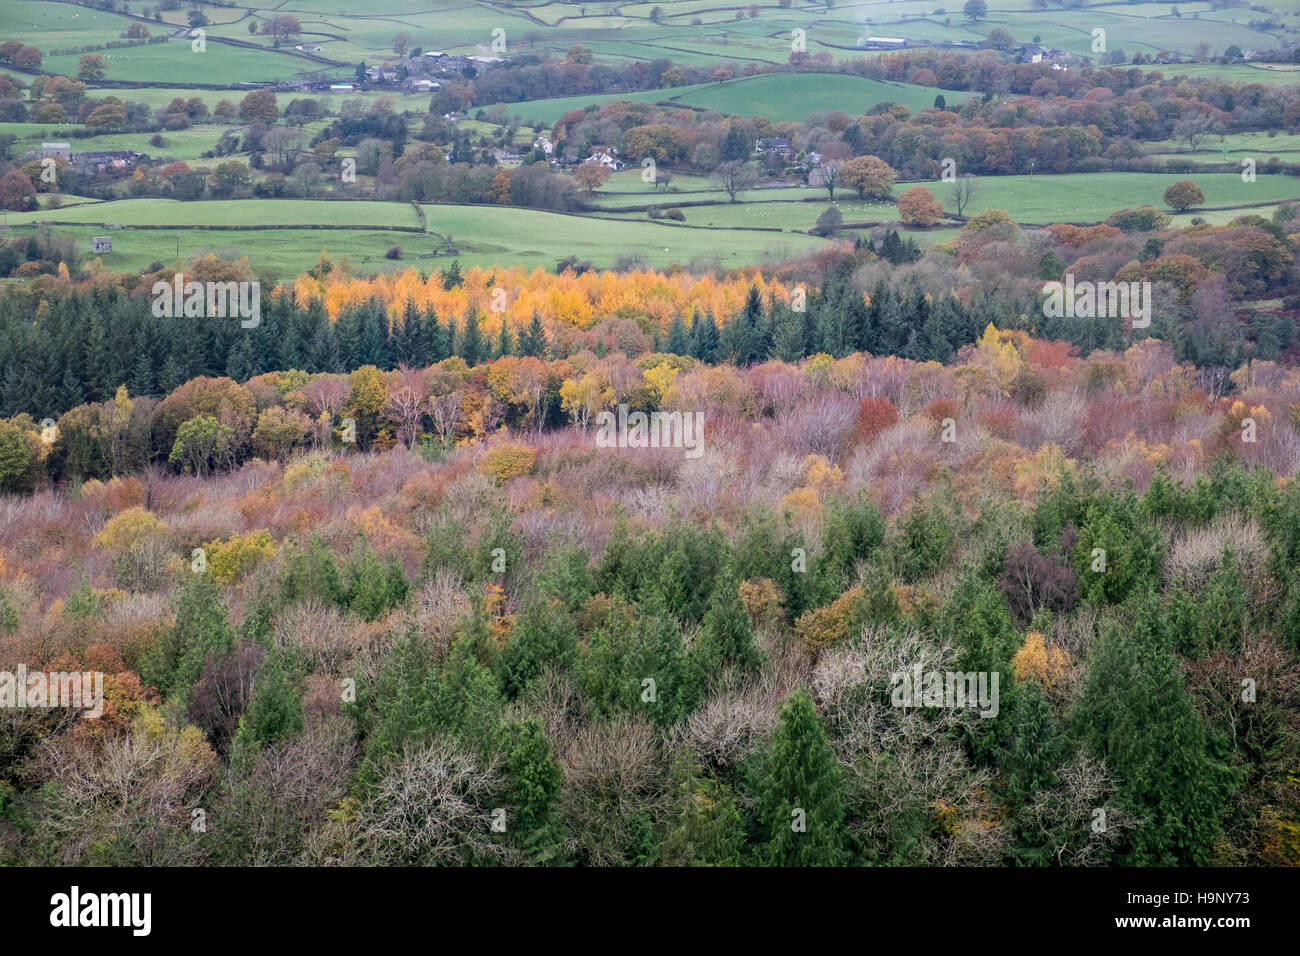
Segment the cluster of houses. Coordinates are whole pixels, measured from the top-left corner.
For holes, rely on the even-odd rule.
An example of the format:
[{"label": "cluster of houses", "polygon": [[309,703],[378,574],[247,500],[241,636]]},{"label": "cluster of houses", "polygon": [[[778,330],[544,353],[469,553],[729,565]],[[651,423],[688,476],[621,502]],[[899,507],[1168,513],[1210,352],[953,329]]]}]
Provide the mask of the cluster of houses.
[{"label": "cluster of houses", "polygon": [[1026,64],[1048,63],[1055,69],[1067,69],[1074,61],[1074,57],[1068,52],[1034,43],[1028,43],[1020,46],[1016,51],[1015,62]]},{"label": "cluster of houses", "polygon": [[41,152],[42,158],[64,159],[74,170],[91,173],[125,171],[134,167],[143,154],[130,150],[73,152],[69,142],[43,142]]}]

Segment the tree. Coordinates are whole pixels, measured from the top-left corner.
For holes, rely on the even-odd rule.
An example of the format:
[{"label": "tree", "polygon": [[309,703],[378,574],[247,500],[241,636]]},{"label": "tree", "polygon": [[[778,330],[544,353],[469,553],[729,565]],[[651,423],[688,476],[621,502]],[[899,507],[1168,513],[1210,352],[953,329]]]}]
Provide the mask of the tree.
[{"label": "tree", "polygon": [[35,434],[24,430],[13,424],[0,420],[0,492],[10,493],[33,490],[39,471],[39,440]]},{"label": "tree", "polygon": [[832,237],[843,227],[843,216],[837,206],[830,206],[818,216],[814,231],[821,236]]},{"label": "tree", "polygon": [[1006,51],[1011,49],[1014,45],[1015,41],[1011,34],[1006,30],[1002,28],[995,28],[986,36],[986,41],[991,48],[1000,51]]},{"label": "tree", "polygon": [[106,101],[87,116],[85,123],[86,129],[111,130],[119,130],[125,128],[127,120],[125,106],[119,101]]},{"label": "tree", "polygon": [[466,318],[465,330],[459,343],[458,355],[471,367],[480,363],[484,358],[486,349],[477,312],[471,309]]},{"label": "tree", "polygon": [[818,168],[822,182],[822,186],[828,190],[828,197],[832,202],[834,199],[834,192],[836,185],[840,183],[842,171],[846,164],[844,160],[831,160],[822,162]]},{"label": "tree", "polygon": [[967,0],[963,7],[963,11],[968,20],[975,21],[987,18],[988,12],[988,8],[985,0]]},{"label": "tree", "polygon": [[955,178],[949,188],[949,196],[958,216],[962,216],[965,210],[977,195],[979,181],[977,176],[968,173]]},{"label": "tree", "polygon": [[170,463],[189,469],[201,477],[208,475],[212,468],[232,458],[231,440],[234,431],[210,416],[197,416],[180,425],[168,459]]},{"label": "tree", "polygon": [[163,633],[141,662],[140,671],[142,679],[162,692],[183,702],[189,699],[192,688],[203,672],[204,663],[211,657],[229,651],[233,643],[229,628],[226,610],[221,602],[217,583],[211,574],[186,572],[182,581],[174,625]]},{"label": "tree", "polygon": [[280,115],[274,91],[267,89],[251,91],[242,100],[239,107],[239,114],[241,119],[247,122],[259,122],[272,123],[276,121]]},{"label": "tree", "polygon": [[712,172],[711,179],[726,192],[731,203],[736,203],[740,192],[752,188],[758,181],[757,167],[753,163],[736,160],[729,160],[719,164]]},{"label": "tree", "polygon": [[236,765],[244,764],[255,752],[268,744],[290,736],[301,729],[303,721],[302,697],[290,680],[280,654],[272,655],[263,671],[257,675],[248,708],[240,719],[232,751],[232,763]]},{"label": "tree", "polygon": [[[1137,620],[1131,634],[1113,623],[1106,624],[1090,652],[1088,677],[1074,717],[1094,752],[1104,758],[1122,784],[1122,802],[1142,820],[1122,863],[1126,865],[1181,866],[1210,864],[1226,801],[1240,777],[1215,756],[1216,748],[1188,695],[1177,658],[1165,648],[1164,620],[1155,612]],[[1155,608],[1154,597],[1148,597],[1148,608]]]},{"label": "tree", "polygon": [[43,57],[42,52],[37,48],[30,46],[22,46],[14,55],[13,62],[16,67],[27,70],[34,70],[40,67]]},{"label": "tree", "polygon": [[739,866],[744,839],[743,822],[734,797],[725,783],[711,778],[704,772],[693,752],[688,749],[673,765],[673,775],[679,784],[677,804],[664,838],[663,863],[674,866]]},{"label": "tree", "polygon": [[930,226],[942,216],[942,207],[929,190],[922,186],[917,186],[903,193],[898,199],[898,207],[900,218],[903,222],[925,226]]},{"label": "tree", "polygon": [[409,49],[412,38],[411,34],[405,32],[401,32],[396,35],[393,40],[393,51],[399,57],[404,57]]},{"label": "tree", "polygon": [[285,409],[279,406],[271,406],[261,412],[252,435],[254,449],[256,453],[268,459],[283,459],[296,446],[302,442],[310,428],[310,420],[300,412]]},{"label": "tree", "polygon": [[1224,128],[1221,122],[1207,113],[1196,113],[1180,120],[1174,124],[1171,131],[1174,138],[1183,141],[1191,152],[1195,152],[1199,143],[1207,136],[1221,134]]},{"label": "tree", "polygon": [[1195,183],[1189,180],[1181,180],[1168,187],[1164,193],[1163,198],[1166,205],[1175,210],[1180,212],[1187,209],[1201,206],[1205,201],[1204,193]]},{"label": "tree", "polygon": [[107,65],[101,54],[89,53],[81,56],[78,62],[77,77],[82,80],[93,81],[101,79],[106,75]]},{"label": "tree", "polygon": [[296,17],[289,15],[280,15],[265,21],[261,28],[261,34],[270,35],[277,39],[282,37],[286,38],[301,33],[301,26],[299,21]]},{"label": "tree", "polygon": [[733,663],[745,670],[756,671],[762,663],[762,652],[755,642],[748,614],[739,593],[739,584],[731,568],[727,568],[718,576],[703,618],[697,653],[697,665],[703,678],[709,676],[724,662]]},{"label": "tree", "polygon": [[845,862],[842,828],[844,813],[840,791],[842,772],[838,759],[829,744],[808,691],[799,688],[786,701],[780,710],[779,721],[769,746],[758,791],[758,828],[766,839],[761,850],[762,863],[777,866],[835,866]]},{"label": "tree", "polygon": [[30,178],[18,168],[11,168],[0,180],[0,207],[6,210],[15,211],[25,211],[31,208],[35,202],[36,193]]},{"label": "tree", "polygon": [[611,175],[611,170],[603,164],[591,162],[577,164],[572,171],[571,175],[586,192],[591,197],[597,188],[607,182]]},{"label": "tree", "polygon": [[251,183],[251,174],[247,165],[238,160],[232,159],[224,162],[215,167],[211,174],[211,183],[213,194],[222,197],[230,197],[239,195],[247,191]]},{"label": "tree", "polygon": [[555,851],[556,836],[553,830],[554,805],[563,781],[563,771],[553,755],[553,749],[540,721],[534,717],[512,725],[507,730],[509,740],[505,764],[505,773],[509,798],[514,810],[513,828],[507,822],[507,829],[538,862],[545,862]]},{"label": "tree", "polygon": [[864,198],[868,195],[887,196],[895,183],[895,170],[877,157],[868,155],[854,158],[843,164],[843,168],[839,172],[839,180],[843,185],[856,190],[859,198]]}]

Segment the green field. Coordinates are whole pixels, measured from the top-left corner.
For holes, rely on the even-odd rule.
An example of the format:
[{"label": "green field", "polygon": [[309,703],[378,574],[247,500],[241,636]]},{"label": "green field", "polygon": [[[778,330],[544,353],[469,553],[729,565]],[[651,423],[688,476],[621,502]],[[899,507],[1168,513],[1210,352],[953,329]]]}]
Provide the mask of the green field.
[{"label": "green field", "polygon": [[901,103],[914,113],[934,105],[936,95],[942,94],[951,106],[965,100],[965,94],[900,83],[886,83],[849,75],[800,73],[757,76],[715,84],[671,97],[673,101],[689,106],[745,116],[762,115],[773,121],[802,121],[812,113],[838,110],[854,115],[864,114],[880,102]]},{"label": "green field", "polygon": [[1167,140],[1148,144],[1151,154],[1168,158],[1194,160],[1200,162],[1219,162],[1250,157],[1262,166],[1271,156],[1277,156],[1280,161],[1295,162],[1300,151],[1300,134],[1285,133],[1274,130],[1272,134],[1261,132],[1238,133],[1208,137],[1200,144],[1195,152],[1187,150],[1184,143]]},{"label": "green field", "polygon": [[[618,100],[649,103],[667,102],[675,94],[682,94],[692,91],[711,87],[715,84],[708,84],[670,89],[664,89],[615,94],[595,94],[553,98],[492,105],[484,108],[488,112],[502,109],[509,118],[519,117],[526,123],[539,122],[550,128],[566,113],[593,104],[599,104]],[[473,112],[477,114],[477,107]]]},{"label": "green field", "polygon": [[696,259],[715,260],[726,269],[810,253],[824,245],[824,240],[800,235],[741,230],[709,230],[683,229],[646,219],[619,221],[507,208],[429,205],[424,207],[430,232],[451,236],[464,261],[485,266],[494,262],[548,266],[568,254],[591,260],[598,265],[608,265],[625,253],[641,254],[653,265],[687,264]]},{"label": "green field", "polygon": [[[696,227],[738,227],[809,231],[816,225],[817,218],[831,205],[824,190],[819,190],[820,197],[812,199],[792,199],[785,201],[763,201],[732,204],[725,202],[715,205],[682,208],[686,225]],[[897,219],[897,207],[890,203],[859,200],[841,191],[834,204],[840,211],[846,223],[869,222],[891,222]],[[648,218],[646,213],[614,213],[620,218],[631,220]]]},{"label": "green field", "polygon": [[280,226],[309,225],[342,226],[419,226],[418,218],[411,204],[399,202],[253,199],[226,201],[181,202],[167,199],[141,198],[101,203],[88,207],[8,214],[9,225],[33,222],[79,223],[101,223],[129,226],[152,225],[187,228],[264,224]]},{"label": "green field", "polygon": [[[1092,30],[1106,29],[1108,49],[1150,53],[1166,50],[1189,57],[1198,42],[1208,39],[1216,56],[1232,43],[1244,50],[1274,50],[1295,42],[1287,32],[1250,26],[1268,18],[1256,7],[1213,9],[1209,3],[1100,3],[1078,8],[1035,10],[1033,0],[993,0],[988,17],[975,23],[962,16],[959,3],[943,9],[929,0],[839,0],[833,4],[795,1],[785,8],[768,0],[755,6],[735,0],[661,0],[635,3],[511,2],[504,0],[401,0],[385,4],[383,13],[344,0],[286,0],[261,6],[203,8],[210,20],[208,53],[195,55],[181,33],[187,28],[187,5],[146,21],[153,35],[173,35],[167,43],[104,51],[112,80],[122,81],[222,83],[238,81],[346,76],[357,62],[395,62],[394,36],[406,34],[412,46],[458,53],[563,55],[573,43],[582,43],[603,61],[668,59],[695,66],[787,63],[799,30],[808,54],[827,54],[835,61],[873,55],[862,43],[870,35],[904,36],[912,46],[983,40],[993,28],[1007,29],[1017,42],[1038,41],[1094,60]],[[76,54],[53,55],[48,52],[115,41],[136,18],[53,0],[0,0],[0,34],[37,45],[47,51],[44,69],[67,73],[75,69]],[[258,28],[271,16],[295,15],[303,32],[279,49]],[[321,56],[343,65],[334,67],[293,54],[296,43],[321,44]],[[1276,0],[1263,6],[1282,14],[1282,22],[1293,31],[1297,24],[1293,0]],[[1212,75],[1204,65],[1164,68],[1165,74]],[[1237,65],[1226,69],[1258,73],[1262,82],[1278,82],[1277,72]],[[217,42],[221,37],[258,46],[250,49]],[[504,49],[492,47],[494,35],[504,40]]]},{"label": "green field", "polygon": [[[184,203],[150,198],[6,214],[8,236],[20,235],[47,222],[55,234],[72,236],[88,258],[89,237],[106,233],[113,239],[114,251],[101,259],[113,271],[141,270],[154,261],[172,262],[178,251],[183,258],[205,251],[251,258],[255,268],[288,274],[309,269],[323,250],[336,259],[346,256],[366,272],[408,266],[422,253],[445,253],[450,241],[459,250],[455,257],[467,265],[521,264],[551,268],[558,259],[571,254],[605,267],[632,253],[657,266],[697,262],[731,268],[806,254],[824,246],[824,240],[809,236],[734,229],[708,230],[682,229],[649,220],[621,221],[491,206],[425,205],[429,234],[387,231],[382,227],[418,225],[413,206],[402,203],[272,200]],[[204,227],[272,222],[282,228],[227,231]],[[395,245],[403,250],[402,261],[387,260],[384,253]],[[334,228],[294,229],[289,226],[326,225]],[[446,256],[419,262],[447,262]],[[124,228],[105,229],[104,223]]]},{"label": "green field", "polygon": [[[142,272],[156,262],[173,263],[178,253],[183,260],[210,252],[231,261],[247,255],[255,274],[289,280],[312,266],[324,251],[337,262],[347,256],[358,271],[367,274],[413,266],[416,255],[431,250],[427,241],[418,234],[372,230],[265,230],[248,233],[179,228],[173,231],[126,228],[109,232],[93,226],[69,226],[52,229],[53,236],[74,238],[83,260],[100,259],[105,267],[114,272]],[[113,250],[109,255],[94,256],[89,253],[91,236],[107,234],[112,238]],[[16,227],[12,225],[0,232],[7,239],[31,234],[34,226]],[[403,249],[403,260],[389,260],[385,254],[392,246]]]},{"label": "green field", "polygon": [[773,122],[802,122],[812,113],[839,110],[855,115],[863,114],[880,102],[900,103],[913,112],[933,106],[936,95],[942,94],[950,106],[960,103],[967,94],[901,83],[887,83],[845,74],[796,73],[744,77],[724,82],[622,94],[598,94],[498,104],[486,109],[504,109],[507,116],[551,126],[565,113],[591,105],[619,100],[671,104],[747,117],[762,114]]},{"label": "green field", "polygon": [[[1204,191],[1207,207],[1224,206],[1246,208],[1253,204],[1274,203],[1283,199],[1300,198],[1300,178],[1259,175],[1254,183],[1244,183],[1237,173],[1194,174],[1096,173],[1089,174],[989,177],[980,178],[975,199],[966,211],[968,215],[988,209],[1004,209],[1018,222],[1044,224],[1062,221],[1086,223],[1098,222],[1120,208],[1153,205],[1164,209],[1162,194],[1168,186],[1183,179],[1191,179]],[[948,183],[924,183],[948,210],[952,208]],[[907,183],[895,188],[897,193],[916,184]]]}]

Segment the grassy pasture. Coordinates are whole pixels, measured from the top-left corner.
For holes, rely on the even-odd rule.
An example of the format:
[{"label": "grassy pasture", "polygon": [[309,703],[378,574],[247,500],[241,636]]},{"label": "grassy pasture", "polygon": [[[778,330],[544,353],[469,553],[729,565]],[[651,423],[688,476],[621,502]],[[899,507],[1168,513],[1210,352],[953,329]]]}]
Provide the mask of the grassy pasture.
[{"label": "grassy pasture", "polygon": [[[323,251],[337,262],[347,256],[358,270],[367,273],[411,267],[415,255],[424,251],[418,234],[372,230],[268,230],[240,233],[199,229],[149,230],[127,228],[106,233],[99,227],[82,225],[54,226],[53,235],[73,238],[85,260],[99,258],[105,267],[115,272],[143,271],[155,262],[173,263],[178,249],[182,259],[211,252],[231,260],[247,256],[257,275],[273,275],[287,280],[311,267]],[[91,236],[108,234],[113,240],[113,253],[96,257],[89,253]],[[30,234],[34,226],[16,227],[11,224],[2,234],[10,238]],[[403,249],[403,260],[387,260],[385,252],[395,246]]]},{"label": "grassy pasture", "polygon": [[[1239,207],[1300,197],[1300,178],[1281,176],[1258,176],[1254,183],[1244,183],[1237,173],[1196,174],[1091,173],[1057,175],[981,177],[975,199],[967,210],[967,215],[990,209],[1004,209],[1018,222],[1049,223],[1058,221],[1099,222],[1112,212],[1125,207],[1152,205],[1164,209],[1163,194],[1167,186],[1184,179],[1191,179],[1204,191],[1207,207],[1222,206]],[[951,209],[950,185],[939,182],[924,183],[947,209]],[[908,183],[896,188],[896,192],[916,184]]]},{"label": "grassy pasture", "polygon": [[75,223],[95,222],[131,226],[154,225],[184,228],[262,224],[350,226],[418,226],[419,222],[413,207],[408,202],[248,199],[232,201],[216,200],[189,202],[152,198],[139,198],[102,203],[89,207],[9,214],[9,224],[44,221]]}]

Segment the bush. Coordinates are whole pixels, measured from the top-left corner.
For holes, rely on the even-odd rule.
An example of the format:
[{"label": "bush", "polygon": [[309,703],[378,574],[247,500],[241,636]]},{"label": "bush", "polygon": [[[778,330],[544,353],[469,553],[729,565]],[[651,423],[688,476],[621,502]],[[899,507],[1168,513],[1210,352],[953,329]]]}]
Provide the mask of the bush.
[{"label": "bush", "polygon": [[536,457],[536,450],[528,446],[516,444],[506,444],[493,449],[485,453],[477,466],[480,471],[493,477],[497,482],[502,484],[515,477],[532,473]]},{"label": "bush", "polygon": [[225,541],[211,541],[203,545],[208,570],[222,584],[234,584],[264,560],[274,556],[276,550],[268,530],[259,529],[242,535],[233,536]]},{"label": "bush", "polygon": [[109,561],[119,584],[126,589],[144,591],[155,589],[161,581],[169,554],[166,540],[167,526],[143,507],[131,507],[110,518],[94,540],[95,545],[109,552]]},{"label": "bush", "polygon": [[950,560],[956,537],[956,531],[951,517],[934,506],[915,506],[903,516],[898,525],[898,534],[892,543],[892,551],[896,569],[903,580],[913,582],[939,569]]},{"label": "bush", "polygon": [[1070,610],[1077,602],[1079,594],[1078,580],[1069,566],[1057,562],[1039,552],[1030,541],[1022,541],[1007,550],[1003,573],[997,583],[1013,613],[1022,620],[1029,621],[1039,608],[1046,608],[1054,613]]},{"label": "bush", "polygon": [[809,652],[815,652],[849,639],[851,632],[850,624],[863,597],[863,589],[856,587],[847,591],[828,606],[807,611],[795,622],[795,636],[800,645]]}]

